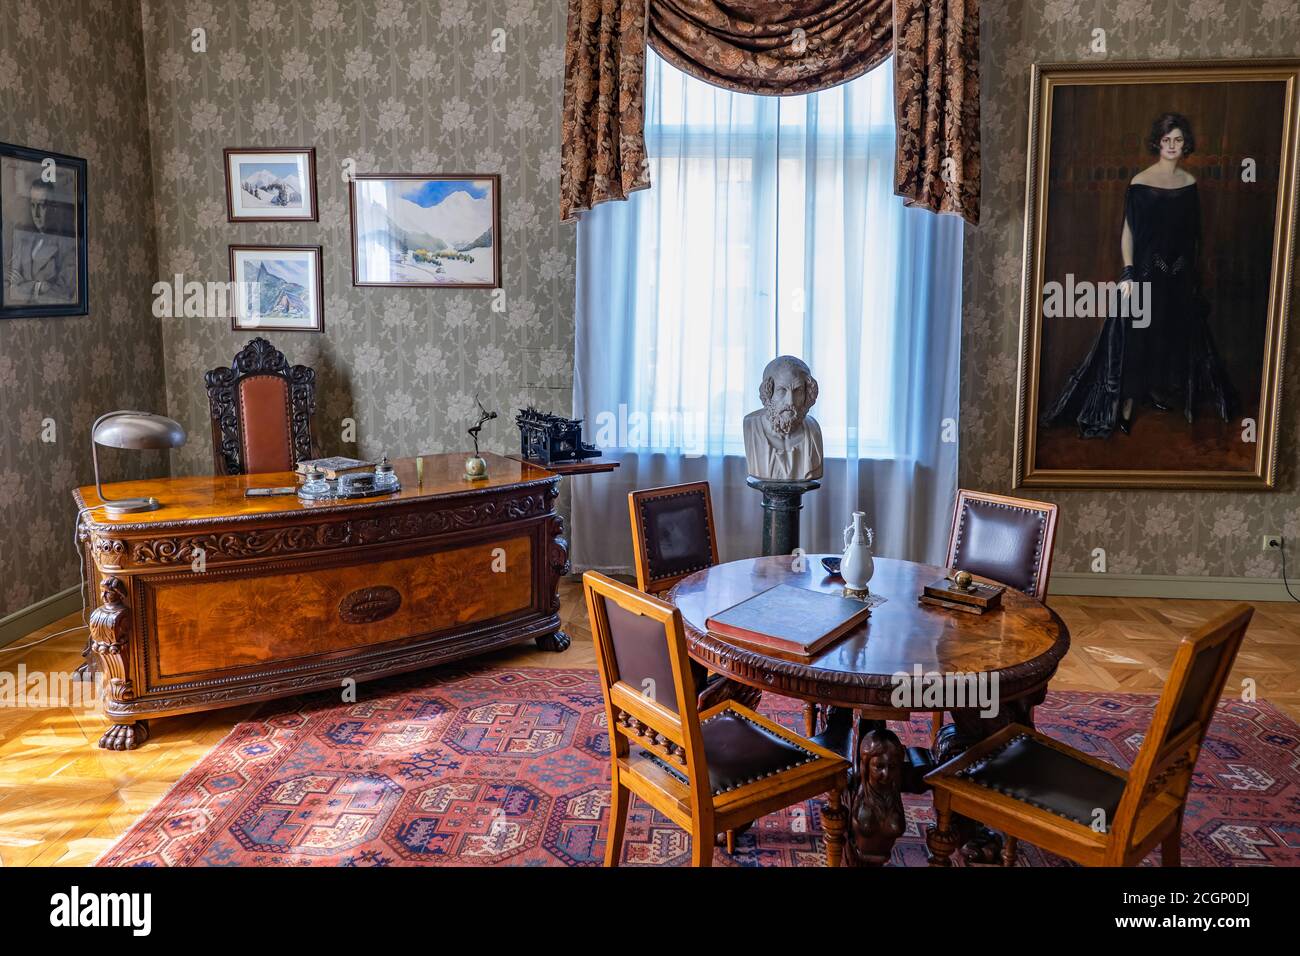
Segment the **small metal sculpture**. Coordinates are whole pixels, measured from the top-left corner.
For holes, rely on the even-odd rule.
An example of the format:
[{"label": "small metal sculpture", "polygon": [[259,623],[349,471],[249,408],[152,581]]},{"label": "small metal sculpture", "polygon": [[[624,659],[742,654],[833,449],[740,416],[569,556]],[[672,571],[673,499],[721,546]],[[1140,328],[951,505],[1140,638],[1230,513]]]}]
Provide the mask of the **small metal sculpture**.
[{"label": "small metal sculpture", "polygon": [[497,411],[489,412],[476,395],[476,403],[481,414],[476,424],[467,430],[474,443],[474,455],[466,460],[465,473],[465,479],[473,481],[484,480],[488,478],[488,470],[486,460],[481,457],[478,438],[484,423],[498,417]]}]

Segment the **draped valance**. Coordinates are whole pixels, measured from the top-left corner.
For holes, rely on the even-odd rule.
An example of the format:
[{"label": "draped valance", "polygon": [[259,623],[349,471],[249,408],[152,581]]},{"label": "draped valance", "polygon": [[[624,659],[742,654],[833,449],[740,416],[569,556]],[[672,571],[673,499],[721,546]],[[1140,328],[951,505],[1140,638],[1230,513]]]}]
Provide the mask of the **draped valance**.
[{"label": "draped valance", "polygon": [[569,0],[562,132],[561,219],[570,222],[581,211],[650,185],[643,126],[645,51],[647,42],[670,64],[699,79],[735,91],[772,95],[791,95],[825,89],[860,76],[893,54],[896,135],[895,190],[908,204],[956,214],[976,224],[979,211],[978,0],[807,0],[783,3],[748,0]]}]

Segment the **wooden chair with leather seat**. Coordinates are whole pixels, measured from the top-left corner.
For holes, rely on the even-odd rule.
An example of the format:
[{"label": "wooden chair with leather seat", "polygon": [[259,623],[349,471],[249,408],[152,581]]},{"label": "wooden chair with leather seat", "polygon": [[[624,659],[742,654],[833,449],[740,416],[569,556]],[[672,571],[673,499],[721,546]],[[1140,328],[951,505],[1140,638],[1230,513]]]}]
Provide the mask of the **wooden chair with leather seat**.
[{"label": "wooden chair with leather seat", "polygon": [[299,460],[316,457],[313,423],[315,408],[315,371],[308,366],[289,365],[284,355],[261,337],[252,339],[235,357],[229,368],[221,367],[207,372],[205,378],[212,422],[214,469],[218,476],[294,470]]},{"label": "wooden chair with leather seat", "polygon": [[650,594],[662,594],[688,575],[718,564],[718,553],[709,482],[701,481],[634,491],[628,494],[638,589]]},{"label": "wooden chair with leather seat", "polygon": [[828,865],[841,864],[847,815],[842,802],[849,764],[844,759],[730,700],[700,712],[689,664],[681,615],[676,607],[591,570],[582,579],[607,714],[611,754],[612,788],[606,866],[619,863],[631,796],[635,794],[692,834],[692,865],[709,866],[712,862],[715,833],[745,825],[767,814],[824,793],[829,798],[823,816]]},{"label": "wooden chair with leather seat", "polygon": [[[718,553],[709,482],[701,481],[634,491],[628,494],[637,585],[645,593],[659,596],[688,575],[718,564]],[[725,699],[734,699],[750,708],[757,707],[762,692],[717,675],[710,676],[702,665],[692,661],[692,670],[701,693],[699,706],[704,709]]]},{"label": "wooden chair with leather seat", "polygon": [[950,535],[946,565],[1005,584],[1041,601],[1046,599],[1052,559],[1058,509],[1055,504],[960,489],[957,496]]},{"label": "wooden chair with leather seat", "polygon": [[[1058,512],[1056,504],[959,489],[954,509],[946,562],[948,569],[962,570],[1002,583],[1043,601],[1047,598]],[[932,715],[932,739],[936,739],[943,723],[943,712]]]},{"label": "wooden chair with leather seat", "polygon": [[926,775],[925,780],[933,789],[936,820],[926,836],[932,865],[947,865],[960,839],[953,829],[954,813],[1004,831],[1008,838],[1003,855],[1004,865],[1014,864],[1017,838],[1085,865],[1136,866],[1158,844],[1164,866],[1179,866],[1182,821],[1196,761],[1219,699],[1253,613],[1248,605],[1238,605],[1182,640],[1150,726],[1131,769],[1125,771],[1024,726],[1010,725]]}]

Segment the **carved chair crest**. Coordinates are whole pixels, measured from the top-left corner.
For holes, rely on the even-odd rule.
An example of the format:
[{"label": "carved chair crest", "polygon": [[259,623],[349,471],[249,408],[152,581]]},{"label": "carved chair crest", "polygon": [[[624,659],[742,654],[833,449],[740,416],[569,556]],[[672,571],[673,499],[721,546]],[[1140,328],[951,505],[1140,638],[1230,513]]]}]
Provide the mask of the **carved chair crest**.
[{"label": "carved chair crest", "polygon": [[212,420],[214,467],[218,474],[245,474],[249,466],[245,458],[244,427],[240,403],[241,383],[250,378],[262,376],[283,379],[286,385],[289,441],[294,462],[313,457],[315,448],[312,425],[315,408],[315,370],[303,365],[289,365],[284,355],[267,340],[257,337],[248,342],[233,359],[230,367],[220,367],[207,372],[205,378]]}]

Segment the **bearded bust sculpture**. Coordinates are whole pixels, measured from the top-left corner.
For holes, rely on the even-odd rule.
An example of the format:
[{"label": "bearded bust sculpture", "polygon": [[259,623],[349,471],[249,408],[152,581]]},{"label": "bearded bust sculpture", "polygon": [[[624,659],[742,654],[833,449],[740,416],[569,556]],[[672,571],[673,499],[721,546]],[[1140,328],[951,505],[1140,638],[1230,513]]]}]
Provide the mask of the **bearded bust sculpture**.
[{"label": "bearded bust sculpture", "polygon": [[807,414],[818,397],[818,385],[806,363],[795,357],[783,354],[765,366],[759,395],[764,407],[746,415],[743,421],[744,442],[749,475],[761,479],[798,481],[822,478],[823,472],[822,434],[818,422]]}]

